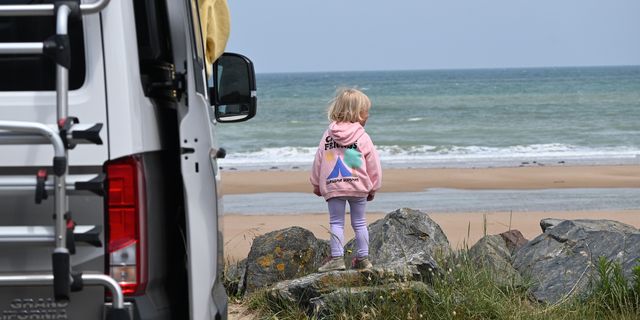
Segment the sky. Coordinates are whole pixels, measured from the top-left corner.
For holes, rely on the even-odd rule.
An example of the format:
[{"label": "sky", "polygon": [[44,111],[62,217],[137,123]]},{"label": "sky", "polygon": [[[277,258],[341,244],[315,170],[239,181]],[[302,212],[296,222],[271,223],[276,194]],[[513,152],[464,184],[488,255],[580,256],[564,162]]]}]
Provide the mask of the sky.
[{"label": "sky", "polygon": [[393,70],[410,70],[570,66],[640,65],[640,1],[636,0],[400,0],[390,1],[368,0],[228,0],[231,16],[231,34],[225,51],[243,53],[253,61],[257,73]]}]

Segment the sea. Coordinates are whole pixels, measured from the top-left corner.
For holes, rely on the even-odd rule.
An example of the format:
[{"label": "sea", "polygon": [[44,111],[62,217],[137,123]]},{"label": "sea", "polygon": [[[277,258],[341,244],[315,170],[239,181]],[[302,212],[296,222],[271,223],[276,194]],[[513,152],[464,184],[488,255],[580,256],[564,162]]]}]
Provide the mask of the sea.
[{"label": "sea", "polygon": [[257,74],[258,111],[254,119],[243,123],[221,124],[217,126],[219,139],[228,156],[218,162],[223,169],[302,169],[310,167],[321,136],[328,124],[326,109],[336,90],[341,87],[356,87],[366,93],[372,101],[370,116],[365,128],[377,147],[383,167],[506,167],[534,163],[542,165],[601,164],[640,164],[640,66],[617,66],[612,67],[513,68],[505,69],[335,72]]},{"label": "sea", "polygon": [[[380,155],[383,168],[483,168],[494,167],[640,164],[640,66],[612,66],[608,67],[574,67],[443,70],[289,73],[257,74],[258,111],[254,119],[243,123],[219,124],[217,130],[221,146],[227,150],[227,157],[218,161],[221,170],[307,170],[311,165],[320,138],[328,124],[326,112],[328,104],[339,87],[356,87],[366,93],[373,102],[366,128]],[[383,212],[406,206],[430,211],[445,212],[624,210],[640,208],[640,188],[614,189],[510,190],[487,190],[475,191],[434,189],[413,193],[379,194],[368,210]],[[224,198],[225,212],[232,214],[263,214],[272,213],[295,214],[327,211],[325,205],[310,193],[266,193],[254,195],[229,195]]]}]

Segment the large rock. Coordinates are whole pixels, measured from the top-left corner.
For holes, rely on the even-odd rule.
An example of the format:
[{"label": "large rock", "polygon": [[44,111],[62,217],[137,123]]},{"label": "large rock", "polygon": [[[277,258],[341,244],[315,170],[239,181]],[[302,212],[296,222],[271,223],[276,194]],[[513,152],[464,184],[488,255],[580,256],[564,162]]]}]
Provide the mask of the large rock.
[{"label": "large rock", "polygon": [[542,230],[542,232],[544,232],[548,229],[553,228],[565,220],[563,219],[549,218],[545,218],[540,221],[540,226]]},{"label": "large rock", "polygon": [[[381,302],[380,299],[387,299],[391,296],[399,295],[402,296],[408,295],[412,296],[421,295],[435,297],[434,290],[423,282],[417,281],[411,281],[399,283],[391,283],[383,285],[370,287],[363,287],[341,288],[330,293],[311,299],[310,304],[311,314],[313,318],[321,319],[332,318],[332,306],[335,311],[335,306],[339,306],[343,308],[347,308],[355,306],[373,306]],[[363,319],[376,319],[375,313],[369,314],[365,308],[359,316]]]},{"label": "large rock", "polygon": [[505,242],[507,247],[512,255],[529,241],[522,235],[522,234],[519,230],[510,230],[499,234]]},{"label": "large rock", "polygon": [[359,271],[355,270],[335,271],[324,273],[315,273],[300,278],[278,282],[265,293],[272,304],[295,304],[307,310],[309,314],[321,319],[326,318],[328,309],[332,305],[344,305],[356,301],[356,305],[371,304],[366,302],[374,301],[378,297],[382,295],[386,296],[395,292],[400,292],[422,290],[429,290],[423,282],[415,281],[414,274],[406,268],[383,268],[379,266],[375,266],[370,270]]},{"label": "large rock", "polygon": [[640,230],[633,227],[619,222],[607,220],[564,220],[551,227],[547,227],[544,233],[532,240],[517,252],[514,261],[514,266],[523,276],[528,277],[533,281],[532,294],[538,300],[543,302],[554,303],[569,295],[588,293],[589,282],[596,275],[594,271],[599,257],[620,263],[628,280],[632,278],[632,269],[640,255]]},{"label": "large rock", "polygon": [[[409,266],[425,278],[429,278],[431,273],[438,269],[436,257],[443,257],[449,254],[451,250],[448,240],[438,224],[434,221],[424,212],[407,208],[401,208],[387,214],[384,218],[377,221],[369,226],[370,239],[369,248],[369,257],[373,264],[395,268],[401,265]],[[355,238],[347,243],[345,257],[349,265],[356,251],[355,244]]]},{"label": "large rock", "polygon": [[246,263],[246,271],[243,288],[247,293],[283,280],[296,278],[314,272],[330,254],[328,241],[319,240],[308,230],[298,227],[289,228],[275,231],[256,237],[253,242]]},{"label": "large rock", "polygon": [[508,246],[502,235],[487,235],[482,238],[473,246],[469,250],[469,257],[479,266],[488,271],[496,283],[501,286],[520,286],[524,284],[518,271],[511,264],[512,259],[511,250]]},{"label": "large rock", "polygon": [[279,282],[272,286],[268,291],[269,297],[291,303],[297,303],[307,307],[310,300],[321,296],[342,288],[360,287],[369,286],[377,286],[392,283],[396,283],[414,280],[414,275],[407,269],[398,269],[382,268],[378,266],[374,266],[372,270],[360,271],[354,270],[334,271],[323,273],[314,273],[303,277]]}]

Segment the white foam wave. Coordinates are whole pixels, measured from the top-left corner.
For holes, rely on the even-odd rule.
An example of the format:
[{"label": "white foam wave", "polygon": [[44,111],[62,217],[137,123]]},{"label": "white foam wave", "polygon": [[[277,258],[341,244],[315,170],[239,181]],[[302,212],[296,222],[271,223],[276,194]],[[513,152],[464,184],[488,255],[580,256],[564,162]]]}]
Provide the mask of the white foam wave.
[{"label": "white foam wave", "polygon": [[264,148],[258,151],[241,153],[228,153],[225,158],[219,160],[219,164],[224,166],[263,165],[269,165],[286,164],[290,165],[301,164],[310,164],[313,160],[315,155],[316,149],[315,147],[281,147],[279,148]]},{"label": "white foam wave", "polygon": [[[640,148],[624,146],[601,148],[582,147],[557,143],[547,144],[521,145],[505,147],[467,146],[377,146],[382,163],[399,165],[403,164],[421,166],[475,166],[510,165],[519,164],[519,161],[567,161],[585,163],[619,163],[640,162]],[[313,161],[316,151],[316,147],[280,147],[278,148],[264,148],[258,151],[241,153],[229,153],[225,159],[219,160],[219,164],[224,167],[259,167],[282,166],[309,166]]]}]

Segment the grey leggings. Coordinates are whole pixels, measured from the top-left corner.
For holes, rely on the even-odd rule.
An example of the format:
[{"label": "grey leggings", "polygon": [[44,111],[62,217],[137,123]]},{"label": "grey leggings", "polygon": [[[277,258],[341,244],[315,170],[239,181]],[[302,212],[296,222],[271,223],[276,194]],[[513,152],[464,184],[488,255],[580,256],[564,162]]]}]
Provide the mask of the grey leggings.
[{"label": "grey leggings", "polygon": [[344,250],[344,235],[345,213],[346,202],[349,202],[351,218],[351,224],[355,234],[357,252],[356,256],[360,258],[368,256],[369,234],[365,217],[366,197],[337,197],[327,200],[330,217],[330,223],[331,241],[330,239],[331,255],[335,257],[343,256]]}]

